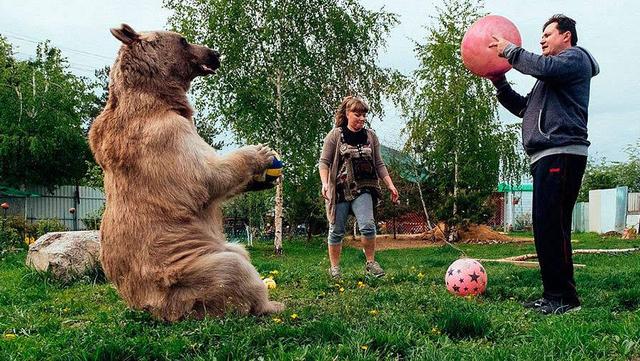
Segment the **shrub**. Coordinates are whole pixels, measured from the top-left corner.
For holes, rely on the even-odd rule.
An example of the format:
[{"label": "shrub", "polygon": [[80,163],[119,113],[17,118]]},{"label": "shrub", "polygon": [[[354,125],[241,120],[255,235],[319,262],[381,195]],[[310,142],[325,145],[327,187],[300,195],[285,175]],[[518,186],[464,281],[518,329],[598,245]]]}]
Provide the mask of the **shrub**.
[{"label": "shrub", "polygon": [[84,223],[87,230],[99,230],[100,228],[101,220],[105,209],[105,205],[103,205],[103,206],[89,213],[83,218],[82,217],[82,222]]},{"label": "shrub", "polygon": [[13,216],[7,218],[7,226],[14,229],[19,235],[30,236],[35,236],[35,229],[34,225],[26,221],[23,217],[19,216]]},{"label": "shrub", "polygon": [[[4,253],[2,252],[13,249],[19,247],[24,249],[25,245],[22,241],[21,235],[13,228],[9,226],[7,221],[6,224],[0,226],[0,253]],[[5,223],[3,219],[0,223]]]},{"label": "shrub", "polygon": [[52,232],[61,232],[67,230],[63,223],[57,219],[42,219],[35,223],[35,233],[36,238],[37,238],[47,233]]}]

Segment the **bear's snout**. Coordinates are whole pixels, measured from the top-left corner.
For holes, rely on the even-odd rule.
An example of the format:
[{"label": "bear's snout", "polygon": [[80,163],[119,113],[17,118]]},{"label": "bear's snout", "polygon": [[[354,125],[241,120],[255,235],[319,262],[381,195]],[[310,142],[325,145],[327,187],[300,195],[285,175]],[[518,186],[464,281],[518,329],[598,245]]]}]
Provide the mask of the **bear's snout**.
[{"label": "bear's snout", "polygon": [[207,47],[203,46],[197,46],[197,56],[199,75],[206,75],[213,74],[220,66],[220,53]]}]

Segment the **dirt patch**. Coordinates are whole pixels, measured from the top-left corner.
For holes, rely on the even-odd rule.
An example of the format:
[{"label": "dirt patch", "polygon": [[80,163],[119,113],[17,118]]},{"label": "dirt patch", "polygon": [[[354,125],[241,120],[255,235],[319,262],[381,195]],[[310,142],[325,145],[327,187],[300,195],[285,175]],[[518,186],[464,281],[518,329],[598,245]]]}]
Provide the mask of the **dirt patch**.
[{"label": "dirt patch", "polygon": [[[376,250],[395,249],[420,248],[439,246],[445,244],[442,230],[447,229],[442,225],[433,230],[419,234],[397,234],[395,239],[392,234],[377,235],[376,240]],[[533,242],[533,238],[513,238],[496,231],[485,225],[472,225],[467,228],[457,231],[457,243],[487,244],[510,243],[520,243]],[[356,248],[362,248],[359,236],[355,238],[348,236],[344,243],[348,246]]]}]

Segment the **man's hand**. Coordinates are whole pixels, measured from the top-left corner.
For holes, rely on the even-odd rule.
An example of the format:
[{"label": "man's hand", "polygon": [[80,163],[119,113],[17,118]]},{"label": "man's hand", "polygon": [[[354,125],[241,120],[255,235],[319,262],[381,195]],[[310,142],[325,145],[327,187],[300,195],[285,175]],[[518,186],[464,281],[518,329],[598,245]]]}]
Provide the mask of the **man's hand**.
[{"label": "man's hand", "polygon": [[511,43],[509,41],[498,35],[492,35],[492,38],[495,40],[489,44],[489,48],[492,48],[496,50],[498,56],[503,57],[504,57],[504,52],[505,48]]}]

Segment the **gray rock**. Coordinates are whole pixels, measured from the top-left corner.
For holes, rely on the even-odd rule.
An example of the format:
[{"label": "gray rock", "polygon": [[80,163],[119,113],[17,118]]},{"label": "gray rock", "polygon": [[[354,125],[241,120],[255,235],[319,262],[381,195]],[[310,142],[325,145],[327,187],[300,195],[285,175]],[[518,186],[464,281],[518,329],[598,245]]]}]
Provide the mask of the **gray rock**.
[{"label": "gray rock", "polygon": [[99,231],[77,231],[75,232],[54,232],[48,233],[42,236],[34,243],[30,245],[26,261],[27,266],[31,267],[38,271],[44,272],[48,272],[57,280],[64,282],[70,282],[83,275],[96,271],[100,267],[99,254],[100,252]]}]

